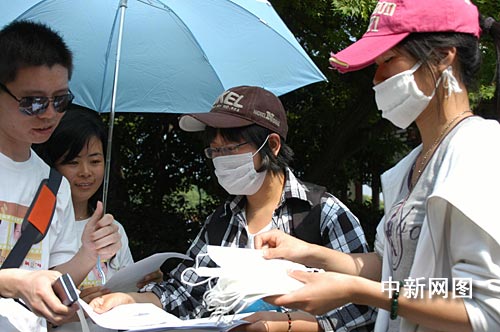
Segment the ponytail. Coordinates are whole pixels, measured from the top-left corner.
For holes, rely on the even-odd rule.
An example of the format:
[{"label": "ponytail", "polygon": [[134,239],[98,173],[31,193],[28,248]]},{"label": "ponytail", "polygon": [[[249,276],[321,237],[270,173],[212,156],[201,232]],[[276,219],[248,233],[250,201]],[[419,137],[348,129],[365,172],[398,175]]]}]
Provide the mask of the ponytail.
[{"label": "ponytail", "polygon": [[492,37],[496,50],[496,66],[495,77],[494,77],[496,85],[495,93],[496,105],[496,109],[498,118],[500,121],[500,23],[495,20],[494,18],[490,17],[485,18],[481,17],[481,27],[484,34],[488,34]]}]

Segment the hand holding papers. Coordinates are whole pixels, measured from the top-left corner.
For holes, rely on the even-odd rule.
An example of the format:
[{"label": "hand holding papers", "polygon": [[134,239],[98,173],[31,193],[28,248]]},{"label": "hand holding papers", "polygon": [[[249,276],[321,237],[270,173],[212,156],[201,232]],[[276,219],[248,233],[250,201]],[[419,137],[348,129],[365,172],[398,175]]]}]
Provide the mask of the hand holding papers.
[{"label": "hand holding papers", "polygon": [[[208,246],[207,252],[211,259],[221,267],[217,268],[196,267],[190,269],[200,276],[210,277],[204,281],[208,283],[210,279],[218,278],[216,285],[206,292],[203,298],[209,310],[213,311],[213,316],[225,315],[233,311],[238,313],[257,300],[268,296],[286,294],[303,287],[303,283],[287,275],[289,270],[318,271],[308,268],[301,264],[279,259],[267,260],[263,258],[261,250],[257,250],[214,246]],[[182,281],[189,284],[186,280]]]}]

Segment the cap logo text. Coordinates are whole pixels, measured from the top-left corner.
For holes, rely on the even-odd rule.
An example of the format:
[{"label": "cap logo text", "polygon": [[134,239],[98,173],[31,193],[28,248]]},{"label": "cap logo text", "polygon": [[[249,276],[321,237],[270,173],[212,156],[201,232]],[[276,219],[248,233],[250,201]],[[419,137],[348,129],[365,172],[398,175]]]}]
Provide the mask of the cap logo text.
[{"label": "cap logo text", "polygon": [[390,2],[384,2],[380,1],[382,2],[378,2],[370,18],[370,22],[368,27],[367,32],[378,32],[378,25],[380,20],[380,16],[393,16],[397,7],[397,4]]},{"label": "cap logo text", "polygon": [[244,106],[239,103],[244,97],[244,95],[240,95],[234,92],[230,91],[226,91],[218,97],[213,106],[216,106],[224,109],[228,109],[237,112],[239,112],[243,107]]},{"label": "cap logo text", "polygon": [[280,121],[277,119],[276,118],[274,113],[268,111],[264,112],[259,111],[254,109],[253,113],[257,116],[262,118],[268,121],[272,124],[279,128],[280,126]]}]

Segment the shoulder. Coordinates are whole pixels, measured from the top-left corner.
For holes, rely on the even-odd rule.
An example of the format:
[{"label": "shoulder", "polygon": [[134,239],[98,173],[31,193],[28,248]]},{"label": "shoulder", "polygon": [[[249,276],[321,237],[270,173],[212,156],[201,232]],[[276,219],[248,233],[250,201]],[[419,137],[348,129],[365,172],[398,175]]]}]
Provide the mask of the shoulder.
[{"label": "shoulder", "polygon": [[467,119],[462,123],[455,134],[450,141],[449,146],[449,150],[453,152],[458,151],[470,151],[471,153],[478,152],[482,153],[485,151],[491,151],[493,146],[498,146],[500,139],[500,124],[495,120],[488,120],[475,116]]}]

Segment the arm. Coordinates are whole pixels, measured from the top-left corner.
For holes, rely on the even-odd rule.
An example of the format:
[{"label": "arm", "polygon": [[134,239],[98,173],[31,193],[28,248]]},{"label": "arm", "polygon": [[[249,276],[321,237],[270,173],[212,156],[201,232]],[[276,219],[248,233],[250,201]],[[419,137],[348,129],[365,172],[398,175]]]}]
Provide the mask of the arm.
[{"label": "arm", "polygon": [[278,230],[272,230],[255,237],[255,247],[258,249],[263,248],[263,254],[266,259],[278,258],[282,258],[303,264],[309,266],[323,269],[327,271],[334,271],[346,274],[361,276],[374,280],[380,280],[381,261],[377,254],[373,253],[362,253],[348,254],[337,251],[324,246],[310,244]]},{"label": "arm", "polygon": [[[387,292],[383,292],[381,283],[359,277],[332,272],[320,273],[311,273],[300,271],[292,271],[291,276],[305,283],[304,287],[292,293],[267,299],[272,303],[276,305],[294,307],[315,314],[322,314],[333,308],[338,307],[350,302],[367,305],[390,311],[392,300]],[[426,296],[422,299],[410,299],[401,294],[398,300],[398,315],[411,321],[441,331],[471,331],[463,299],[453,299],[449,295],[447,299],[435,296],[430,299]]]},{"label": "arm", "polygon": [[[244,318],[245,320],[250,322],[251,324],[242,325],[230,331],[247,332],[259,332],[282,331],[288,331],[289,328],[288,315],[283,312],[261,311],[263,312],[257,312]],[[297,312],[289,312],[290,318],[290,324],[291,328],[290,331],[300,331],[319,332],[323,331],[315,316],[302,312],[295,311]]]},{"label": "arm", "polygon": [[[333,196],[329,195],[322,205],[321,222],[321,231],[323,242],[323,246],[332,249],[331,252],[336,252],[343,253],[342,257],[351,258],[355,255],[362,257],[368,253],[368,245],[362,228],[357,218],[337,199]],[[341,307],[332,309],[324,315],[316,317],[320,325],[325,331],[340,330],[366,329],[371,330],[375,321],[376,315],[376,310],[372,307],[365,305],[349,303]]]},{"label": "arm", "polygon": [[117,306],[122,304],[141,303],[152,303],[161,308],[162,306],[157,296],[152,293],[111,293],[95,298],[88,304],[93,308],[95,312],[100,313],[106,312]]},{"label": "arm", "polygon": [[75,305],[68,307],[60,302],[60,301],[54,293],[52,289],[52,283],[60,276],[59,272],[42,270],[38,271],[32,271],[17,269],[5,269],[0,271],[0,293],[1,297],[21,299],[27,304],[36,315],[44,317],[49,321],[57,325],[69,319],[75,313],[77,306]]}]

